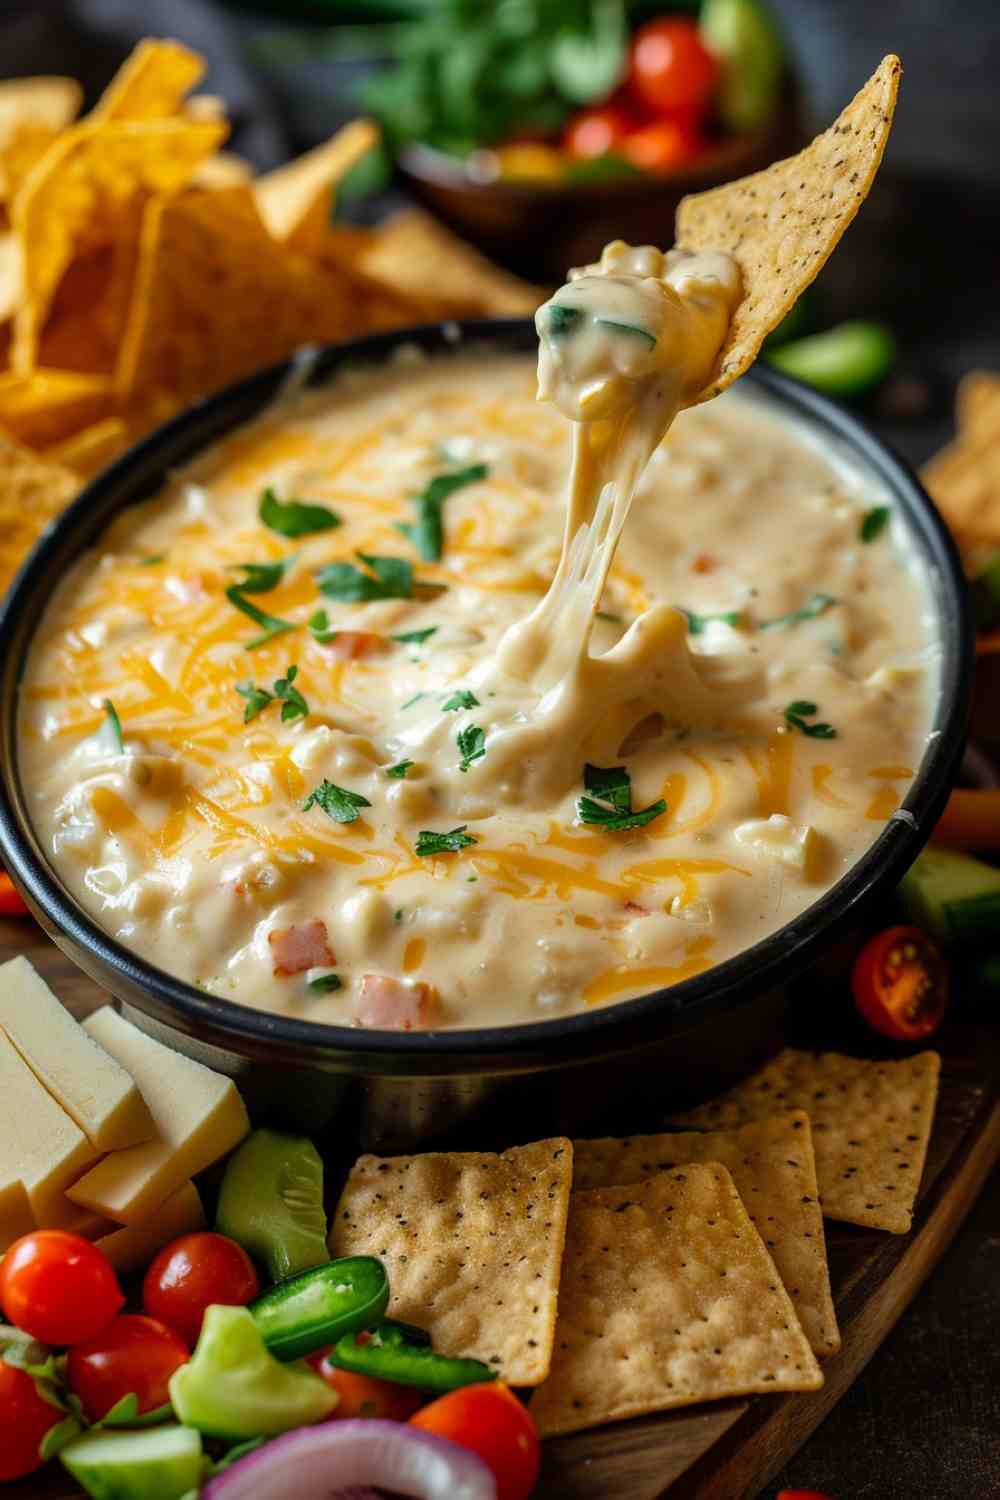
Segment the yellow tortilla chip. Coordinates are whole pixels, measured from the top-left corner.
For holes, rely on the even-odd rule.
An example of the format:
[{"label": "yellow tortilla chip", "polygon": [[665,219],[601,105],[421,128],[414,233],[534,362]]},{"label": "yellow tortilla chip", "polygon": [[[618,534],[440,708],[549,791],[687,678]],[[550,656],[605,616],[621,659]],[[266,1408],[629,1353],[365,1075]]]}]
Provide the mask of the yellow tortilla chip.
[{"label": "yellow tortilla chip", "polygon": [[572,1193],[556,1329],[556,1347],[549,1376],[533,1397],[529,1408],[543,1436],[566,1433],[648,1413],[747,1394],[817,1389],[824,1380],[773,1264],[724,1166],[695,1164],[627,1186]]},{"label": "yellow tortilla chip", "polygon": [[191,188],[214,189],[228,188],[250,182],[253,178],[253,170],[249,162],[237,154],[229,152],[220,152],[204,161],[195,171],[190,184]]},{"label": "yellow tortilla chip", "polygon": [[27,553],[50,521],[62,511],[80,488],[80,480],[71,471],[41,459],[0,433],[0,597],[3,594]]},{"label": "yellow tortilla chip", "polygon": [[82,429],[70,437],[44,450],[42,457],[46,462],[71,470],[81,478],[88,480],[105,467],[129,446],[130,438],[128,425],[121,417],[110,417]]},{"label": "yellow tortilla chip", "polygon": [[549,1371],[572,1174],[572,1149],[568,1139],[553,1138],[499,1154],[443,1152],[396,1158],[361,1157],[354,1166],[331,1221],[330,1247],[333,1257],[368,1253],[384,1260],[392,1289],[388,1315],[414,1322],[431,1334],[434,1347],[447,1356],[480,1358],[512,1385],[537,1385]]},{"label": "yellow tortilla chip", "polygon": [[983,544],[1000,546],[1000,442],[989,426],[989,418],[983,411],[949,444],[924,466],[921,476],[928,491],[950,527],[964,544]]},{"label": "yellow tortilla chip", "polygon": [[176,114],[182,106],[186,96],[203,75],[205,68],[204,59],[174,40],[148,39],[139,43],[119,69],[89,116],[90,121],[130,120],[135,121],[163,119]]},{"label": "yellow tortilla chip", "polygon": [[822,1208],[825,1217],[897,1233],[908,1232],[925,1161],[936,1103],[940,1063],[937,1053],[927,1052],[897,1061],[875,1062],[832,1053],[814,1054],[787,1048],[759,1071],[722,1096],[678,1117],[678,1122],[715,1130],[769,1117],[779,1110],[801,1109],[810,1116]]},{"label": "yellow tortilla chip", "polygon": [[87,249],[129,238],[138,232],[138,213],[146,194],[171,194],[183,187],[200,163],[216,151],[225,135],[225,126],[217,123],[194,124],[181,120],[98,123],[83,123],[68,130],[31,172],[15,202],[12,224],[23,250],[23,300],[16,314],[13,353],[14,366],[25,373],[36,359],[38,341],[58,285],[74,257]]},{"label": "yellow tortilla chip", "polygon": [[767,334],[778,324],[823,267],[867,195],[880,164],[890,132],[902,68],[898,58],[890,54],[833,125],[797,155],[750,176],[684,199],[678,207],[675,238],[678,246],[691,251],[726,251],[737,260],[743,275],[743,298],[736,310],[714,376],[696,399],[704,402],[728,387],[753,363]]},{"label": "yellow tortilla chip", "polygon": [[11,231],[0,233],[0,323],[5,322],[14,315],[20,296],[21,284],[20,255],[18,241]]},{"label": "yellow tortilla chip", "polygon": [[104,378],[55,370],[37,369],[25,377],[9,371],[0,375],[0,430],[28,447],[42,448],[52,445],[107,414],[111,393],[110,382]]},{"label": "yellow tortilla chip", "polygon": [[[262,174],[255,179],[254,194],[261,217],[274,238],[283,240],[294,234],[315,205],[319,203],[323,228],[330,223],[334,189],[346,173],[379,141],[378,127],[371,120],[361,119],[349,123],[329,140],[277,169]],[[309,249],[309,244],[298,243],[296,248]]]},{"label": "yellow tortilla chip", "polygon": [[1000,439],[1000,374],[984,371],[974,371],[965,376],[960,382],[956,400],[956,413],[960,430],[968,429],[972,435]]},{"label": "yellow tortilla chip", "polygon": [[82,91],[76,80],[54,76],[26,78],[0,81],[0,201],[12,199],[31,167],[41,158],[60,132],[76,118],[82,99]]}]

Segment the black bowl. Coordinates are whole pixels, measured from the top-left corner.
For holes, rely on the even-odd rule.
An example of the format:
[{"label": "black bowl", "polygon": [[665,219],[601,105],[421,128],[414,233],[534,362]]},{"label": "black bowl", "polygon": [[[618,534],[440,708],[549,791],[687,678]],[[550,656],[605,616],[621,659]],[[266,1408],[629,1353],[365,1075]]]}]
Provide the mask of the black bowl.
[{"label": "black bowl", "polygon": [[957,773],[965,738],[973,654],[962,569],[952,541],[916,477],[851,415],[801,385],[760,367],[747,376],[750,386],[870,472],[887,489],[925,564],[944,651],[940,692],[930,741],[902,807],[850,871],[800,916],[742,953],[669,989],[581,1014],[531,1024],[409,1033],[371,1031],[267,1014],[202,992],[151,965],[110,937],[62,886],[31,826],[17,755],[16,726],[19,684],[31,638],[57,580],[121,509],[156,492],[172,470],[232,429],[259,414],[293,375],[319,385],[347,364],[382,361],[402,343],[444,353],[461,341],[509,352],[535,349],[535,331],[528,321],[428,325],[306,353],[223,391],[161,427],[94,480],[43,537],[15,580],[0,618],[0,855],[35,915],[61,949],[121,1002],[132,1019],[168,1043],[236,1077],[257,1114],[289,1119],[315,1129],[330,1121],[369,1144],[399,1146],[435,1135],[479,1112],[479,1138],[510,1136],[511,1107],[522,1139],[527,1128],[570,1128],[599,1109],[624,1075],[632,1102],[649,1086],[662,1107],[680,1103],[729,1079],[775,1047],[789,981],[836,943],[879,895],[885,896],[925,844]]}]

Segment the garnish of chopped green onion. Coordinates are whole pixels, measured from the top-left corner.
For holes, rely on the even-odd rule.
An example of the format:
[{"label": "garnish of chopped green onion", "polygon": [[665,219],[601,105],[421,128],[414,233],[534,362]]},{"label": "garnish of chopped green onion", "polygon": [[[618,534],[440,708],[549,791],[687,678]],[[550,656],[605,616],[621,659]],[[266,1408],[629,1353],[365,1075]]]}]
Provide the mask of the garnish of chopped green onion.
[{"label": "garnish of chopped green onion", "polygon": [[864,543],[869,543],[876,539],[885,528],[889,521],[891,513],[888,506],[876,506],[865,512],[859,527],[859,538]]},{"label": "garnish of chopped green onion", "polygon": [[415,849],[415,854],[420,857],[433,856],[453,852],[458,852],[462,849],[478,842],[476,838],[466,832],[467,825],[462,825],[447,832],[438,832],[423,830],[418,833]]},{"label": "garnish of chopped green onion", "polygon": [[577,802],[577,815],[582,823],[601,827],[609,831],[624,831],[645,826],[666,811],[666,802],[661,798],[644,810],[633,810],[630,775],[624,767],[597,767],[587,763],[584,769],[584,786],[594,796],[581,796]]},{"label": "garnish of chopped green onion", "polygon": [[736,629],[742,622],[742,617],[739,612],[733,611],[703,615],[681,608],[680,612],[687,618],[689,634],[694,635],[702,634],[709,622],[720,622]]},{"label": "garnish of chopped green onion", "polygon": [[776,628],[818,618],[828,609],[838,602],[834,597],[818,591],[812,595],[805,605],[784,615],[760,622],[759,629],[764,630]]},{"label": "garnish of chopped green onion", "polygon": [[387,768],[385,773],[388,777],[396,779],[405,779],[409,770],[414,764],[413,760],[405,759],[392,766]]},{"label": "garnish of chopped green onion", "polygon": [[406,559],[389,556],[374,556],[356,552],[356,556],[370,571],[366,572],[350,563],[334,562],[317,570],[315,576],[321,592],[330,598],[343,602],[366,602],[388,598],[411,598],[414,586],[412,564]]},{"label": "garnish of chopped green onion", "polygon": [[807,737],[821,739],[831,739],[837,736],[837,730],[827,723],[823,722],[806,723],[806,721],[818,713],[818,707],[815,703],[805,700],[795,700],[784,709],[784,717],[789,726],[802,732]]},{"label": "garnish of chopped green onion", "polygon": [[417,693],[407,701],[401,705],[401,712],[406,710],[428,695],[422,691]]},{"label": "garnish of chopped green onion", "polygon": [[399,643],[420,645],[424,643],[436,633],[439,627],[435,625],[421,629],[391,635],[391,639]]},{"label": "garnish of chopped green onion", "polygon": [[233,586],[226,590],[226,596],[233,605],[262,628],[262,633],[245,644],[244,650],[253,650],[266,643],[278,635],[296,628],[294,623],[268,614],[259,609],[243,596],[238,586]]},{"label": "garnish of chopped green onion", "polygon": [[620,322],[612,319],[597,317],[595,321],[597,325],[622,334],[637,337],[646,342],[649,348],[654,348],[657,342],[656,337],[644,329],[638,326]]},{"label": "garnish of chopped green onion", "polygon": [[398,522],[395,527],[413,542],[422,558],[427,561],[438,561],[443,554],[444,546],[443,511],[444,502],[455,492],[488,476],[489,467],[481,462],[456,471],[441,473],[433,477],[421,492],[412,499],[416,509],[416,519],[414,523]]},{"label": "garnish of chopped green onion", "polygon": [[581,321],[584,315],[582,309],[558,303],[553,303],[548,307],[547,318],[549,335],[556,338],[568,335],[574,331]]},{"label": "garnish of chopped green onion", "polygon": [[468,771],[472,763],[484,757],[486,752],[485,732],[480,727],[473,725],[468,725],[458,732],[456,739],[461,758],[459,770],[464,773]]},{"label": "garnish of chopped green onion", "polygon": [[307,986],[310,990],[323,993],[333,992],[342,988],[342,981],[339,975],[335,973],[329,973],[307,981]]},{"label": "garnish of chopped green onion", "polygon": [[356,821],[359,817],[359,808],[372,806],[370,801],[361,794],[338,786],[324,778],[302,805],[303,810],[307,811],[315,805],[320,807],[330,818],[339,823],[347,824]]},{"label": "garnish of chopped green onion", "polygon": [[336,528],[341,525],[341,518],[337,513],[324,506],[292,499],[283,503],[270,487],[264,490],[260,499],[258,512],[261,522],[271,530],[287,538],[295,538]]},{"label": "garnish of chopped green onion", "polygon": [[124,741],[122,728],[119,716],[111,699],[104,699],[102,705],[118,754],[124,754]]},{"label": "garnish of chopped green onion", "polygon": [[480,706],[480,702],[471,691],[460,689],[442,704],[442,712],[465,710]]}]

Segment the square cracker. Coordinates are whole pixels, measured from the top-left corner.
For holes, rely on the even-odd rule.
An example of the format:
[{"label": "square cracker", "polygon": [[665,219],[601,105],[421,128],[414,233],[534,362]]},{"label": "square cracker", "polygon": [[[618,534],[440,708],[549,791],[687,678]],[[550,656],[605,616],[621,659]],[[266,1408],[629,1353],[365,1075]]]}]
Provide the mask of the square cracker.
[{"label": "square cracker", "polygon": [[928,1147],[936,1102],[940,1065],[939,1055],[930,1051],[897,1061],[873,1062],[832,1053],[816,1054],[787,1048],[766,1066],[723,1096],[676,1118],[678,1122],[715,1130],[769,1117],[778,1109],[803,1109],[810,1116],[822,1210],[826,1217],[898,1233],[908,1233]]},{"label": "square cracker", "polygon": [[362,1156],[351,1171],[333,1218],[329,1246],[334,1257],[369,1253],[386,1264],[392,1292],[388,1315],[415,1323],[430,1332],[435,1348],[447,1356],[480,1358],[511,1384],[529,1386],[544,1381],[550,1366],[572,1173],[572,1145],[566,1138],[553,1138],[497,1154],[486,1153],[430,1153],[390,1158]]},{"label": "square cracker", "polygon": [[794,1111],[721,1131],[668,1133],[613,1139],[574,1142],[574,1188],[583,1189],[630,1184],[687,1163],[719,1162],[729,1170],[746,1210],[769,1251],[813,1351],[820,1357],[835,1354],[841,1342],[832,1300],[809,1119],[803,1111]]},{"label": "square cracker", "polygon": [[689,251],[726,251],[738,261],[743,275],[743,298],[735,313],[713,378],[696,399],[705,402],[732,384],[753,363],[767,334],[775,328],[824,265],[866,197],[881,161],[891,127],[902,67],[898,58],[890,54],[834,123],[801,152],[762,171],[682,200],[677,213],[675,243]]},{"label": "square cracker", "polygon": [[696,1164],[628,1186],[577,1192],[572,1195],[553,1361],[549,1377],[533,1397],[530,1410],[543,1436],[569,1432],[656,1411],[753,1393],[817,1389],[824,1380],[773,1264],[725,1168],[717,1164]]}]

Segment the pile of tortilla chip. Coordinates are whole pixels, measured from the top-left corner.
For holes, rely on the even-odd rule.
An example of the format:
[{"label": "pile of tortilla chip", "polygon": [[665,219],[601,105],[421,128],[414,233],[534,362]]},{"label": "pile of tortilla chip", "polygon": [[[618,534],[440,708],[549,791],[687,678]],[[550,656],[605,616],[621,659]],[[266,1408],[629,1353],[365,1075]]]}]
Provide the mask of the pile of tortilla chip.
[{"label": "pile of tortilla chip", "polygon": [[[377,140],[370,121],[353,122],[326,144],[273,172],[254,177],[248,163],[222,149],[229,131],[220,100],[191,93],[204,72],[203,59],[172,40],[148,40],[136,48],[90,113],[78,118],[82,91],[70,78],[31,78],[0,83],[0,591],[33,539],[80,485],[144,433],[188,403],[289,354],[296,348],[430,319],[531,312],[543,294],[494,267],[423,214],[409,211],[374,231],[336,224],[333,213],[337,184]],[[33,495],[32,511],[25,513],[24,493]]]}]

